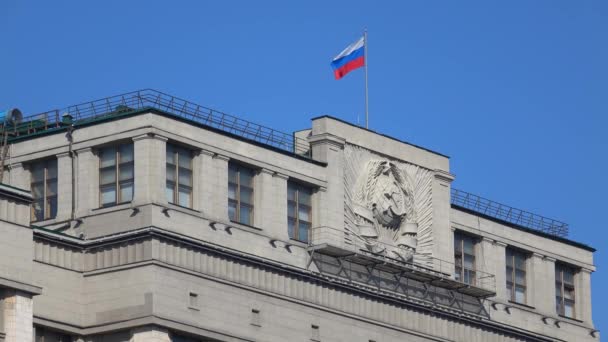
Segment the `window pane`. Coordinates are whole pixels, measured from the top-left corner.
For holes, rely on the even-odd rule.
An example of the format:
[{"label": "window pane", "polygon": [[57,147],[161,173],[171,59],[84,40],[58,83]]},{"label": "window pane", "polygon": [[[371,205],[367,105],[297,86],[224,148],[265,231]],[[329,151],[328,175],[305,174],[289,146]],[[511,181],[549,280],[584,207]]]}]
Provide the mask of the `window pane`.
[{"label": "window pane", "polygon": [[515,289],[515,301],[519,303],[524,303],[525,301],[525,288],[521,286],[516,286]]},{"label": "window pane", "polygon": [[120,151],[120,162],[122,163],[132,161],[134,160],[133,153],[133,144],[125,144],[127,145],[122,145],[119,147]]},{"label": "window pane", "polygon": [[455,280],[460,281],[462,280],[462,268],[457,266],[456,268],[455,266]]},{"label": "window pane", "polygon": [[105,148],[101,150],[100,157],[100,168],[106,167],[110,166],[115,165],[116,151],[114,147],[108,147],[110,148]]},{"label": "window pane", "polygon": [[57,177],[57,162],[56,160],[52,160],[47,162],[47,179],[56,179]]},{"label": "window pane", "polygon": [[524,271],[516,270],[515,273],[516,283],[521,285],[525,285],[525,281],[526,275]]},{"label": "window pane", "polygon": [[288,219],[288,233],[290,238],[295,238],[295,229],[294,231],[295,224],[295,220],[293,219]]},{"label": "window pane", "polygon": [[101,200],[103,205],[111,204],[115,203],[116,199],[116,192],[115,185],[108,185],[110,186],[105,186],[100,189],[101,191]]},{"label": "window pane", "polygon": [[473,255],[474,253],[474,245],[472,239],[468,238],[465,238],[464,241],[464,253]]},{"label": "window pane", "polygon": [[572,288],[564,288],[564,294],[563,292],[564,298],[569,299],[574,299],[574,289]]},{"label": "window pane", "polygon": [[512,299],[513,299],[512,296],[512,292],[513,286],[511,282],[507,282],[506,285],[507,292],[507,296]]},{"label": "window pane", "polygon": [[247,186],[253,188],[253,171],[249,169],[244,168],[240,168],[240,185],[243,186]]},{"label": "window pane", "polygon": [[287,197],[288,201],[295,201],[296,199],[296,190],[297,192],[295,185],[291,183],[288,183],[288,190]]},{"label": "window pane", "polygon": [[307,206],[303,205],[299,205],[298,216],[299,219],[301,220],[310,222],[310,208]]},{"label": "window pane", "polygon": [[236,191],[237,187],[236,184],[230,183],[229,182],[228,189],[228,198],[231,199],[236,200]]},{"label": "window pane", "polygon": [[251,220],[253,211],[253,208],[246,205],[241,205],[240,208],[240,213],[239,222],[244,223],[242,224],[250,225],[252,224]]},{"label": "window pane", "polygon": [[40,182],[44,180],[44,167],[42,164],[38,163],[33,165],[31,171],[31,178],[32,182]]},{"label": "window pane", "polygon": [[236,221],[236,202],[234,201],[230,201],[229,199],[228,206],[228,212],[230,220],[235,221]]},{"label": "window pane", "polygon": [[169,203],[173,203],[174,201],[174,183],[168,182],[166,184],[166,196],[167,200]]},{"label": "window pane", "polygon": [[298,196],[298,200],[299,204],[304,204],[310,206],[311,204],[311,192],[312,192],[310,188],[306,188],[304,187],[300,189]]},{"label": "window pane", "polygon": [[288,217],[295,218],[295,202],[288,202]]},{"label": "window pane", "polygon": [[133,194],[133,182],[125,182],[120,184],[121,190],[121,196],[120,201],[123,202],[129,202],[132,200]]},{"label": "window pane", "polygon": [[189,171],[191,170],[180,167],[178,172],[179,178],[179,184],[182,185],[188,186],[192,186],[192,171]]},{"label": "window pane", "polygon": [[46,201],[48,208],[47,207],[48,212],[48,216],[47,219],[51,219],[56,217],[57,211],[57,196],[55,196],[47,198],[47,203]]},{"label": "window pane", "polygon": [[464,257],[464,267],[469,269],[473,269],[474,267],[474,256],[469,255],[465,254]]},{"label": "window pane", "polygon": [[179,166],[184,168],[191,169],[191,163],[192,161],[191,152],[187,150],[181,150],[179,154]]},{"label": "window pane", "polygon": [[101,169],[100,172],[100,182],[102,185],[105,184],[110,184],[115,183],[116,179],[115,177],[116,175],[116,171],[114,167],[110,167],[110,168]]},{"label": "window pane", "polygon": [[120,165],[119,174],[119,180],[129,180],[134,178],[134,170],[133,163],[129,163],[127,164],[122,164]]},{"label": "window pane", "polygon": [[46,195],[47,197],[52,196],[56,196],[57,194],[57,180],[50,180],[52,181],[47,181],[47,191]]},{"label": "window pane", "polygon": [[574,315],[574,303],[570,301],[566,300],[564,302],[564,315],[568,317],[573,317]]},{"label": "window pane", "polygon": [[32,188],[31,189],[33,198],[35,199],[39,199],[43,197],[44,195],[44,189],[43,184],[41,181],[40,183],[32,184]]},{"label": "window pane", "polygon": [[462,252],[462,239],[459,235],[455,235],[454,246],[455,254],[461,254]]},{"label": "window pane", "polygon": [[301,221],[299,223],[299,227],[298,238],[299,240],[304,242],[308,242],[308,234],[310,227],[310,225]]},{"label": "window pane", "polygon": [[229,167],[228,178],[229,182],[236,183],[237,183],[237,172],[235,167],[231,165]]},{"label": "window pane", "polygon": [[186,187],[181,187],[180,185],[179,190],[179,205],[186,207],[190,207],[191,205],[190,201],[191,197],[191,189]]},{"label": "window pane", "polygon": [[562,293],[562,289],[561,284],[556,284],[555,288],[556,292],[556,296],[560,296],[560,298],[563,294]]},{"label": "window pane", "polygon": [[564,270],[563,275],[563,277],[564,283],[573,284],[574,282],[574,273],[569,270]]},{"label": "window pane", "polygon": [[175,152],[174,154],[173,146],[169,144],[167,144],[166,147],[166,163],[173,164],[175,164]]},{"label": "window pane", "polygon": [[519,253],[515,255],[515,264],[516,268],[523,270],[525,270],[525,263],[526,259],[525,256],[520,253]]},{"label": "window pane", "polygon": [[172,164],[167,164],[166,167],[166,177],[168,181],[176,182],[175,173],[175,166],[171,165]]},{"label": "window pane", "polygon": [[241,203],[252,204],[253,202],[253,190],[249,188],[241,186],[240,191],[240,199]]},{"label": "window pane", "polygon": [[32,204],[34,212],[33,214],[34,216],[32,219],[35,221],[40,221],[44,220],[43,204],[44,202],[43,200],[39,200],[32,203]]}]

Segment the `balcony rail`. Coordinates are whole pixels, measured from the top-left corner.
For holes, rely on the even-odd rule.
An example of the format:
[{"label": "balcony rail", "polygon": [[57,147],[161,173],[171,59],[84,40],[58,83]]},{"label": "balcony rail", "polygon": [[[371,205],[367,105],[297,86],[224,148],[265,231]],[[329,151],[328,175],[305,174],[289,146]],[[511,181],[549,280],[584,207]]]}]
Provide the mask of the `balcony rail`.
[{"label": "balcony rail", "polygon": [[[328,227],[316,227],[311,230],[309,246],[309,250],[320,250],[319,246],[324,246],[322,253],[357,264],[372,265],[381,265],[378,272],[402,272],[411,273],[413,278],[429,282],[436,286],[444,287],[477,297],[486,297],[494,294],[496,290],[495,275],[483,271],[427,255],[415,255],[412,261],[407,262],[397,257],[384,252],[376,253],[370,251],[363,240],[355,236],[347,230],[340,230]],[[389,251],[392,246],[379,242],[378,245]]]},{"label": "balcony rail", "polygon": [[470,193],[452,188],[451,193],[451,204],[466,209],[497,219],[558,237],[567,238],[569,228],[568,224],[529,212],[511,207]]},{"label": "balcony rail", "polygon": [[152,89],[145,89],[70,106],[63,109],[53,110],[25,117],[21,123],[4,129],[9,129],[13,137],[23,136],[67,126],[72,123],[79,124],[113,116],[126,114],[137,110],[154,109],[228,133],[300,156],[310,159],[311,158],[309,145],[307,141],[296,137],[292,134],[282,132],[209,108]]}]

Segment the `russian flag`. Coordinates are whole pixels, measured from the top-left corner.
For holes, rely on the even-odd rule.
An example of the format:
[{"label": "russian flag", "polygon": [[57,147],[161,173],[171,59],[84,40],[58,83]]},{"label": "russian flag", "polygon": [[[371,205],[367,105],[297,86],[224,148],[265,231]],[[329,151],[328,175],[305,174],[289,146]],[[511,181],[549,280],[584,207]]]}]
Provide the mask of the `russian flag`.
[{"label": "russian flag", "polygon": [[350,45],[345,49],[337,56],[333,60],[331,63],[332,68],[334,69],[334,73],[335,79],[340,79],[344,76],[351,71],[356,69],[365,65],[365,41],[363,36],[357,41]]}]

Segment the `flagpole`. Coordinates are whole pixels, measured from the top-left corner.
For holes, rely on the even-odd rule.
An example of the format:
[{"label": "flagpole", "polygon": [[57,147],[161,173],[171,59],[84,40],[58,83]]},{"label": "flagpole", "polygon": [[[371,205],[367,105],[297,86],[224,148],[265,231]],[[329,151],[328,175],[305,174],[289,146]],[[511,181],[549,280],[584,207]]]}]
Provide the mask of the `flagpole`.
[{"label": "flagpole", "polygon": [[365,77],[365,109],[366,125],[366,129],[369,129],[368,105],[368,60],[367,53],[368,55],[367,36],[367,29],[364,29],[364,55]]}]

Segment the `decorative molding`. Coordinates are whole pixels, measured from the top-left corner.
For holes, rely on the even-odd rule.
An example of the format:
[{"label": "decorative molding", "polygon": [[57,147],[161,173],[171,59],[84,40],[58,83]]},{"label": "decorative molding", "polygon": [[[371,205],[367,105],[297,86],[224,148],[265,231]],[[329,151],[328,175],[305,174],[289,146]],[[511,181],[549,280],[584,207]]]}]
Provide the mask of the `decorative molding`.
[{"label": "decorative molding", "polygon": [[63,152],[56,154],[56,158],[60,158],[69,157],[71,156],[71,153],[68,151],[64,152]]},{"label": "decorative molding", "polygon": [[275,172],[269,169],[265,168],[260,168],[259,171],[260,174],[264,174],[263,173],[271,175],[271,176],[275,174]]},{"label": "decorative molding", "polygon": [[168,141],[168,138],[154,133],[147,133],[132,138],[133,141],[138,141],[142,140],[151,139],[163,141],[165,142]]},{"label": "decorative molding", "polygon": [[408,262],[412,261],[432,267],[431,261],[433,245],[432,223],[433,211],[432,194],[433,172],[424,168],[408,163],[386,158],[371,151],[351,144],[346,144],[344,150],[345,224],[347,233],[355,244],[361,244],[360,248],[398,258]]},{"label": "decorative molding", "polygon": [[319,134],[313,135],[308,137],[308,140],[311,146],[311,147],[318,144],[326,143],[340,148],[344,148],[346,141],[345,139],[334,135],[329,133],[321,133],[323,134]]},{"label": "decorative molding", "polygon": [[452,174],[446,171],[438,169],[435,169],[434,172],[434,177],[438,180],[449,184],[450,183],[455,179],[455,175]]},{"label": "decorative molding", "polygon": [[277,172],[274,172],[273,175],[273,177],[279,178],[284,180],[288,180],[290,177],[288,175]]},{"label": "decorative molding", "polygon": [[230,160],[231,158],[227,156],[216,153],[213,155],[213,159],[217,159],[219,160],[226,161],[226,162]]},{"label": "decorative molding", "polygon": [[207,150],[203,149],[199,149],[201,150],[198,150],[198,154],[200,155],[204,155],[212,157],[217,153]]}]

